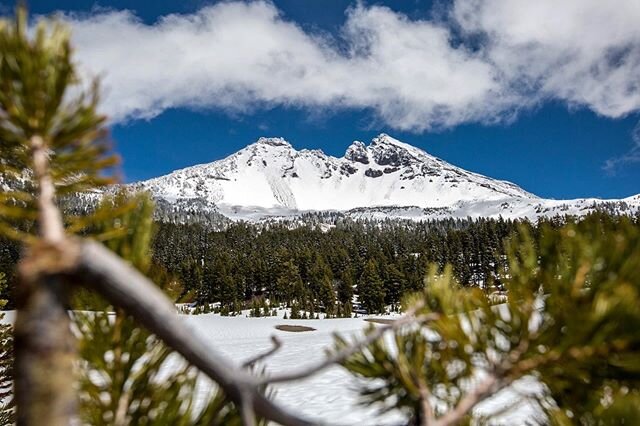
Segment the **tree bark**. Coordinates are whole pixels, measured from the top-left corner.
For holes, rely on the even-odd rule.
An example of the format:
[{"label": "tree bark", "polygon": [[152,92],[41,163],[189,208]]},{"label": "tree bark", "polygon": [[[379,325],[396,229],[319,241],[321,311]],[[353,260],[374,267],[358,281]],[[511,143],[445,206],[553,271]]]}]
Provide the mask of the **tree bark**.
[{"label": "tree bark", "polygon": [[[27,261],[22,263],[20,270],[20,286],[17,300],[18,308],[14,332],[15,355],[14,378],[17,424],[21,426],[46,424],[52,426],[69,425],[76,412],[76,395],[73,376],[76,351],[75,342],[70,329],[70,320],[67,310],[68,287],[63,275],[50,275],[40,274],[38,266]],[[29,256],[37,256],[34,252]]]}]

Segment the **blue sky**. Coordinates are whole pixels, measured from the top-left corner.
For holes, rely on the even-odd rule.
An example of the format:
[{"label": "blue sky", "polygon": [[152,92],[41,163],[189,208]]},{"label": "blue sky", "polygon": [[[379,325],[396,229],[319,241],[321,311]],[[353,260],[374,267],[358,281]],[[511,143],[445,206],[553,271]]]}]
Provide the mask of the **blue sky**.
[{"label": "blue sky", "polygon": [[[533,10],[515,10],[508,0],[457,0],[453,2],[399,1],[357,3],[340,0],[292,0],[269,3],[224,3],[196,0],[176,1],[29,1],[32,14],[63,12],[77,36],[79,62],[104,79],[106,112],[112,116],[112,135],[123,158],[123,172],[128,182],[157,176],[175,169],[221,158],[264,136],[283,136],[297,148],[318,148],[340,157],[353,139],[367,141],[382,131],[467,169],[511,181],[536,194],[552,198],[600,197],[617,198],[640,193],[640,130],[633,136],[640,117],[640,40],[634,15],[640,9],[631,1],[616,10],[603,9],[603,2],[587,0],[558,8],[541,0]],[[544,30],[528,25],[527,18],[543,22]],[[1,12],[8,13],[12,7],[3,2]],[[182,17],[162,18],[173,13]]]}]

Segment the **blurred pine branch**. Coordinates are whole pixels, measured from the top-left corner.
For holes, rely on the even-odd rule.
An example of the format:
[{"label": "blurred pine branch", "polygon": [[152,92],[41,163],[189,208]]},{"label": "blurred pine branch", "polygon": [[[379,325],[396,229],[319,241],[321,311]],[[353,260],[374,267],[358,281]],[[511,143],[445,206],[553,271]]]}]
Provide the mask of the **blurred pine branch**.
[{"label": "blurred pine branch", "polygon": [[[424,326],[403,328],[392,341],[380,339],[345,362],[344,366],[356,376],[366,379],[362,392],[362,403],[379,407],[383,411],[399,408],[407,414],[413,424],[455,424],[469,421],[472,410],[480,402],[524,377],[534,378],[541,386],[541,392],[529,395],[529,402],[538,406],[542,423],[594,425],[599,424],[634,424],[640,421],[640,407],[637,403],[640,383],[640,232],[637,225],[627,218],[620,218],[616,226],[593,217],[555,229],[547,226],[536,241],[525,228],[508,243],[509,270],[503,282],[508,296],[506,303],[493,305],[480,290],[464,288],[454,281],[450,267],[440,270],[433,267],[426,278],[424,291],[406,298],[405,306],[423,306],[416,314],[440,314],[439,319]],[[348,343],[340,339],[337,346],[343,347]]]}]

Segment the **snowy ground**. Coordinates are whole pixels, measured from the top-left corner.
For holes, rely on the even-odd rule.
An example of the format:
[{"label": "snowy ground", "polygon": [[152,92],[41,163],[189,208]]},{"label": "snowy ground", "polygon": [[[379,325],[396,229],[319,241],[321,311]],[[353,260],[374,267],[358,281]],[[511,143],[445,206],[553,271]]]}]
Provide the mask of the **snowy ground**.
[{"label": "snowy ground", "polygon": [[[360,318],[317,320],[285,320],[278,318],[221,317],[216,314],[181,317],[203,338],[208,340],[215,349],[239,365],[244,361],[271,348],[270,336],[275,335],[283,341],[283,347],[265,363],[268,371],[273,373],[282,372],[313,363],[324,357],[324,350],[332,344],[332,333],[337,332],[344,336],[358,336],[369,323]],[[398,412],[379,414],[375,408],[366,408],[358,404],[358,381],[339,367],[334,367],[304,381],[277,386],[275,399],[285,406],[312,419],[332,424],[387,425],[404,425],[404,417]],[[520,394],[539,391],[540,387],[534,380],[523,380],[516,384],[514,389],[506,390],[477,408],[476,414],[483,415],[500,411],[516,403],[510,410],[495,418],[490,424],[497,425],[525,425],[535,413],[534,409],[526,403],[518,403]],[[273,328],[279,324],[293,324],[314,327],[316,331],[296,333],[280,331]],[[208,386],[202,386],[201,397],[205,397]]]},{"label": "snowy ground", "polygon": [[[324,350],[332,344],[332,333],[338,332],[344,335],[359,334],[366,323],[361,318],[320,320],[286,320],[270,317],[264,318],[224,317],[210,315],[187,316],[181,317],[201,336],[210,342],[215,349],[239,365],[244,361],[271,348],[270,336],[275,335],[283,342],[283,347],[266,361],[267,372],[277,373],[299,368],[304,365],[320,360],[324,357]],[[397,413],[389,414],[382,417],[378,416],[375,409],[366,409],[357,405],[357,382],[347,373],[339,367],[335,367],[304,381],[283,385],[276,388],[275,399],[287,407],[311,418],[339,424],[401,424],[404,418]],[[294,333],[276,330],[274,327],[279,324],[296,324],[315,328],[315,331]],[[201,396],[205,397],[205,387]]]},{"label": "snowy ground", "polygon": [[[227,317],[211,314],[199,315],[180,315],[179,320],[184,321],[203,339],[207,341],[213,349],[238,365],[256,355],[264,352],[272,347],[270,337],[275,334],[283,343],[283,347],[266,361],[267,372],[283,372],[313,363],[324,357],[324,350],[333,344],[332,334],[337,332],[344,336],[358,337],[368,324],[363,318],[307,320],[284,320],[280,317],[248,318],[243,316]],[[314,420],[329,424],[348,425],[404,425],[404,417],[398,412],[379,414],[375,408],[366,408],[358,404],[358,381],[339,367],[333,367],[303,381],[279,385],[276,389],[275,400],[287,407]],[[507,389],[478,407],[474,414],[483,415],[500,411],[521,399],[519,395],[539,391],[540,385],[533,380],[522,380],[512,389]],[[490,424],[515,426],[527,424],[535,413],[534,409],[526,403],[517,403],[510,410],[495,418]],[[295,333],[275,330],[277,324],[301,325],[315,328],[315,331]],[[212,387],[206,379],[200,382],[198,400],[203,401]],[[9,312],[3,321],[14,321],[14,312]]]}]

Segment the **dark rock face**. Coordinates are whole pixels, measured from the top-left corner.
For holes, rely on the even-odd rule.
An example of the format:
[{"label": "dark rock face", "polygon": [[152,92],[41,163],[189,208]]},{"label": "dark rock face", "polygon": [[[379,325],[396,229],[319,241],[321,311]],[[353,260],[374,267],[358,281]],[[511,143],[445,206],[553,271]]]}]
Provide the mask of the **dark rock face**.
[{"label": "dark rock face", "polygon": [[357,171],[358,170],[354,167],[350,165],[346,164],[342,164],[340,168],[340,173],[344,175],[352,175],[356,173]]},{"label": "dark rock face", "polygon": [[280,146],[291,147],[291,145],[283,138],[276,138],[260,137],[257,142],[259,144],[274,146]]},{"label": "dark rock face", "polygon": [[414,157],[411,153],[402,147],[384,141],[384,139],[376,138],[371,145],[370,148],[374,160],[376,164],[384,166],[399,167],[407,167],[419,163],[419,160]]},{"label": "dark rock face", "polygon": [[413,180],[417,176],[415,172],[410,168],[408,168],[404,170],[400,177],[400,180]]},{"label": "dark rock face", "polygon": [[387,150],[382,150],[377,152],[379,155],[375,159],[376,163],[380,165],[390,165],[396,167],[401,164],[400,154],[394,149],[389,149]]},{"label": "dark rock face", "polygon": [[369,169],[368,168],[365,172],[365,175],[369,177],[375,178],[379,177],[383,175],[383,172],[379,170]]},{"label": "dark rock face", "polygon": [[359,141],[355,141],[352,145],[349,146],[345,154],[345,158],[351,161],[358,162],[364,164],[369,164],[369,160],[367,152],[366,147],[363,143]]},{"label": "dark rock face", "polygon": [[439,168],[431,167],[430,167],[426,165],[422,165],[421,167],[421,171],[422,175],[427,176],[439,176],[441,171]]}]

